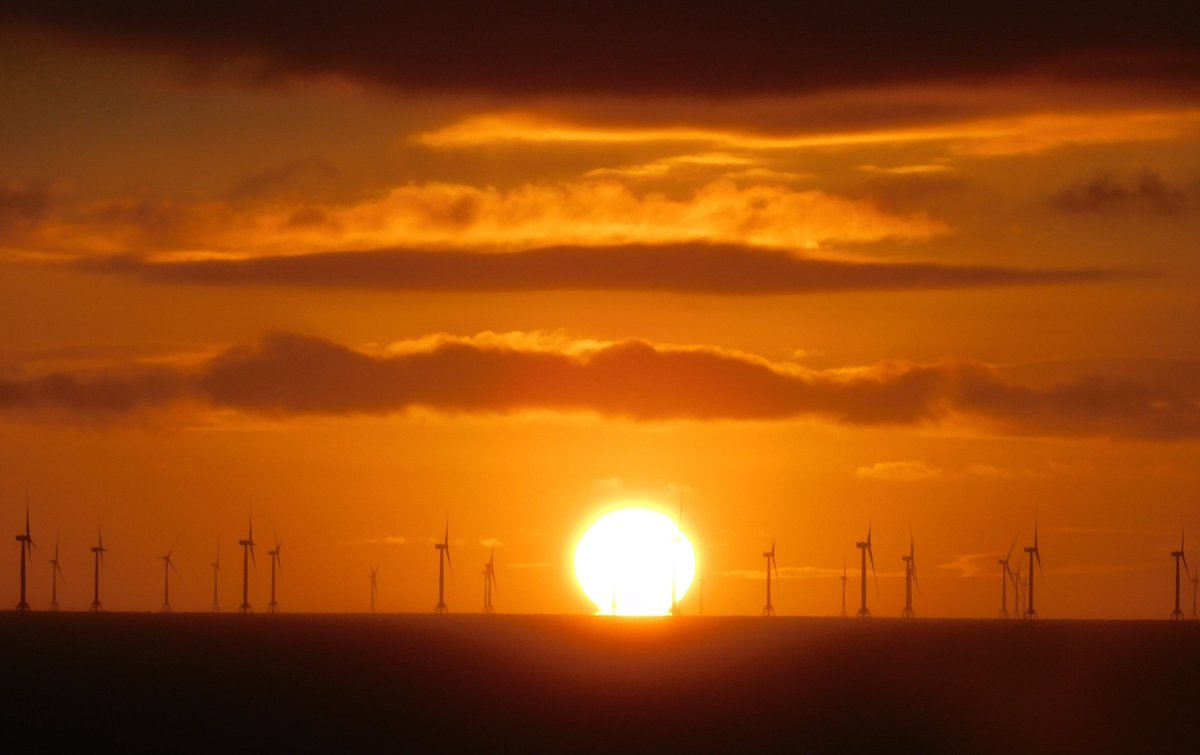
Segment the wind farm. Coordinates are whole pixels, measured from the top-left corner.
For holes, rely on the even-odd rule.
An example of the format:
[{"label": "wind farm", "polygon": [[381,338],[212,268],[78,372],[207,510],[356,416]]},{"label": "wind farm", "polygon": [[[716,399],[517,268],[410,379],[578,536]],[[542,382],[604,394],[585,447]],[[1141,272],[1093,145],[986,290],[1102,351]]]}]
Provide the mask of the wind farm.
[{"label": "wind farm", "polygon": [[1200,735],[1200,572],[1185,540],[1200,514],[1200,3],[1063,4],[616,0],[606,2],[292,3],[8,2],[0,3],[0,637],[6,753],[92,748],[348,752],[1148,753],[1196,751]]}]

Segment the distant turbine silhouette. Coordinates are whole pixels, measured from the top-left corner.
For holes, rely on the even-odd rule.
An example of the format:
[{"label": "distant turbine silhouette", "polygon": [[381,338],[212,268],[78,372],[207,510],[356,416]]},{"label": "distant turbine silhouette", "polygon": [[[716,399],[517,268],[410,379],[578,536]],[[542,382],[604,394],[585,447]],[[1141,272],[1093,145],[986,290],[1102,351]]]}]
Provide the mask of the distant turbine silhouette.
[{"label": "distant turbine silhouette", "polygon": [[999,615],[1002,618],[1008,618],[1010,615],[1007,609],[1007,585],[1010,580],[1013,580],[1013,573],[1010,567],[1010,561],[1012,553],[1016,543],[1016,537],[1015,537],[1005,558],[997,562],[1002,568],[1002,588],[1001,605]]},{"label": "distant turbine silhouette", "polygon": [[276,533],[275,540],[275,548],[268,551],[271,561],[271,582],[270,601],[268,605],[268,613],[277,613],[279,609],[276,599],[276,574],[277,568],[281,575],[281,563],[280,556],[281,542]]},{"label": "distant turbine silhouette", "polygon": [[843,574],[840,578],[842,586],[841,616],[846,616],[846,590],[848,578],[847,571],[846,562],[844,558],[843,563]]},{"label": "distant turbine silhouette", "polygon": [[1018,563],[1018,567],[1014,573],[1014,615],[1019,616],[1025,611],[1025,596],[1024,589],[1026,585],[1026,580],[1021,577],[1022,564]]},{"label": "distant turbine silhouette", "polygon": [[1197,588],[1200,587],[1200,576],[1192,576],[1190,580],[1193,586],[1192,599],[1192,611],[1191,620],[1197,620]]},{"label": "distant turbine silhouette", "polygon": [[1181,541],[1179,550],[1171,552],[1171,556],[1175,559],[1175,602],[1174,609],[1169,617],[1173,620],[1180,620],[1184,619],[1184,615],[1180,607],[1180,563],[1182,561],[1184,569],[1190,578],[1190,570],[1187,564],[1184,548],[1184,533],[1181,531]]},{"label": "distant turbine silhouette", "polygon": [[485,565],[483,572],[484,586],[484,594],[483,613],[494,613],[494,609],[492,599],[494,591],[498,592],[498,585],[496,579],[494,565],[494,544],[491,549],[491,554],[489,560]]},{"label": "distant turbine silhouette", "polygon": [[377,577],[378,567],[374,566],[369,566],[370,594],[370,612],[375,613],[375,605],[378,591],[377,584]]},{"label": "distant turbine silhouette", "polygon": [[252,516],[248,520],[248,535],[246,539],[239,540],[238,543],[243,549],[243,600],[239,608],[239,612],[243,613],[247,613],[252,610],[248,600],[248,576],[250,564],[253,562],[256,569],[256,562],[254,562],[254,550],[255,544],[253,540],[252,527]]},{"label": "distant turbine silhouette", "polygon": [[682,538],[683,493],[680,489],[679,515],[677,521],[677,527],[675,536],[672,541],[671,602],[670,612],[672,616],[677,616],[682,614],[678,602],[677,577],[677,567],[679,556],[679,551]]},{"label": "distant turbine silhouette", "polygon": [[218,545],[216,556],[216,560],[210,565],[213,570],[213,598],[211,610],[214,612],[219,612],[220,608],[218,596],[218,576],[221,569],[220,564],[220,550]]},{"label": "distant turbine silhouette", "polygon": [[158,557],[164,561],[164,598],[161,610],[163,612],[170,612],[172,610],[169,599],[169,575],[170,571],[174,571],[178,575],[178,571],[173,563],[172,558],[173,550],[175,546],[173,545],[166,555]]},{"label": "distant turbine silhouette", "polygon": [[16,539],[20,544],[20,596],[16,611],[28,611],[30,607],[26,599],[27,554],[31,560],[34,543],[30,533],[30,520],[28,498],[27,494],[26,506],[25,529],[24,534],[17,535]]},{"label": "distant turbine silhouette", "polygon": [[52,566],[52,593],[50,607],[50,611],[59,611],[59,606],[57,600],[57,581],[58,577],[63,575],[59,561],[59,538],[56,534],[56,542],[54,558],[49,561]]},{"label": "distant turbine silhouette", "polygon": [[766,588],[766,603],[762,612],[762,616],[775,616],[775,610],[772,603],[771,582],[771,577],[772,569],[774,569],[776,578],[778,579],[778,574],[776,556],[776,541],[772,536],[771,541],[771,550],[762,554],[766,561],[766,575],[767,579]]},{"label": "distant turbine silhouette", "polygon": [[865,575],[868,557],[870,558],[872,573],[875,579],[877,589],[878,587],[877,574],[875,570],[873,558],[872,542],[871,538],[872,526],[869,524],[867,539],[861,542],[857,542],[856,546],[861,552],[861,606],[857,613],[858,617],[868,617],[871,615],[867,605],[867,586]]},{"label": "distant turbine silhouette", "polygon": [[1039,572],[1044,573],[1040,559],[1040,552],[1038,544],[1038,538],[1037,519],[1035,515],[1034,543],[1032,547],[1025,547],[1025,552],[1029,554],[1029,570],[1027,578],[1027,607],[1024,616],[1027,618],[1037,618],[1038,615],[1035,608],[1034,595],[1034,560],[1036,559]]},{"label": "distant turbine silhouette", "polygon": [[102,531],[98,524],[98,545],[90,548],[94,555],[94,598],[90,606],[90,611],[95,612],[103,611],[103,607],[99,597],[100,583],[100,572],[104,559],[104,555],[108,550],[103,546]]},{"label": "distant turbine silhouette", "polygon": [[910,535],[910,553],[906,556],[901,556],[905,564],[906,592],[906,601],[905,606],[902,612],[902,617],[907,618],[912,618],[914,614],[912,606],[912,589],[915,584],[919,592],[919,586],[916,573],[914,544],[911,532]]},{"label": "distant turbine silhouette", "polygon": [[448,609],[444,599],[444,580],[445,566],[449,564],[452,577],[453,571],[448,540],[448,519],[447,519],[443,542],[435,544],[435,549],[439,551],[439,570],[438,593],[438,602],[435,608],[435,614],[442,614],[446,613]]}]

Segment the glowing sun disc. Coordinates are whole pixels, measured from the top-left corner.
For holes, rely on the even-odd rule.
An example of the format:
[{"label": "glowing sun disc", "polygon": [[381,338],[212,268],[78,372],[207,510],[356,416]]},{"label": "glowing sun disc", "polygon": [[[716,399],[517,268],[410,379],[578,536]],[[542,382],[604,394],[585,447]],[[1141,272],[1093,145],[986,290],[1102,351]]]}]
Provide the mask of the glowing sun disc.
[{"label": "glowing sun disc", "polygon": [[600,614],[631,615],[664,615],[671,611],[673,590],[676,603],[685,595],[693,580],[695,572],[695,553],[692,545],[675,520],[660,512],[644,508],[626,508],[603,515],[592,524],[576,546],[575,555],[576,576],[585,594],[597,607]]}]

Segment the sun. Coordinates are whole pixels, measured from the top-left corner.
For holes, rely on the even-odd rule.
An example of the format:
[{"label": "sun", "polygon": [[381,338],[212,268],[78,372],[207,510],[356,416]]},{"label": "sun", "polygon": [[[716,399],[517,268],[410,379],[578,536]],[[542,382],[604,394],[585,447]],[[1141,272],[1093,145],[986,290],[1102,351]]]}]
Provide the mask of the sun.
[{"label": "sun", "polygon": [[577,578],[585,594],[597,606],[599,614],[633,616],[664,615],[671,611],[673,591],[676,603],[684,597],[694,578],[696,561],[693,546],[675,520],[658,511],[639,507],[628,507],[603,515],[592,524],[577,544],[575,552],[575,569]]}]

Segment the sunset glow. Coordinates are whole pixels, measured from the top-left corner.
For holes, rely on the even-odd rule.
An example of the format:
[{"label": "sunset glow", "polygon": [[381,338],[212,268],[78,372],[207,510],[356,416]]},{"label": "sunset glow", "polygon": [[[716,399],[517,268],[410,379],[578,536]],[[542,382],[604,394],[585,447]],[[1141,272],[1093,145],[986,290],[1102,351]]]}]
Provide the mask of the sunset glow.
[{"label": "sunset glow", "polygon": [[694,578],[696,561],[692,544],[675,521],[660,512],[643,508],[624,508],[604,515],[591,524],[575,549],[575,571],[581,587],[601,615],[636,616],[666,615],[686,594]]}]

